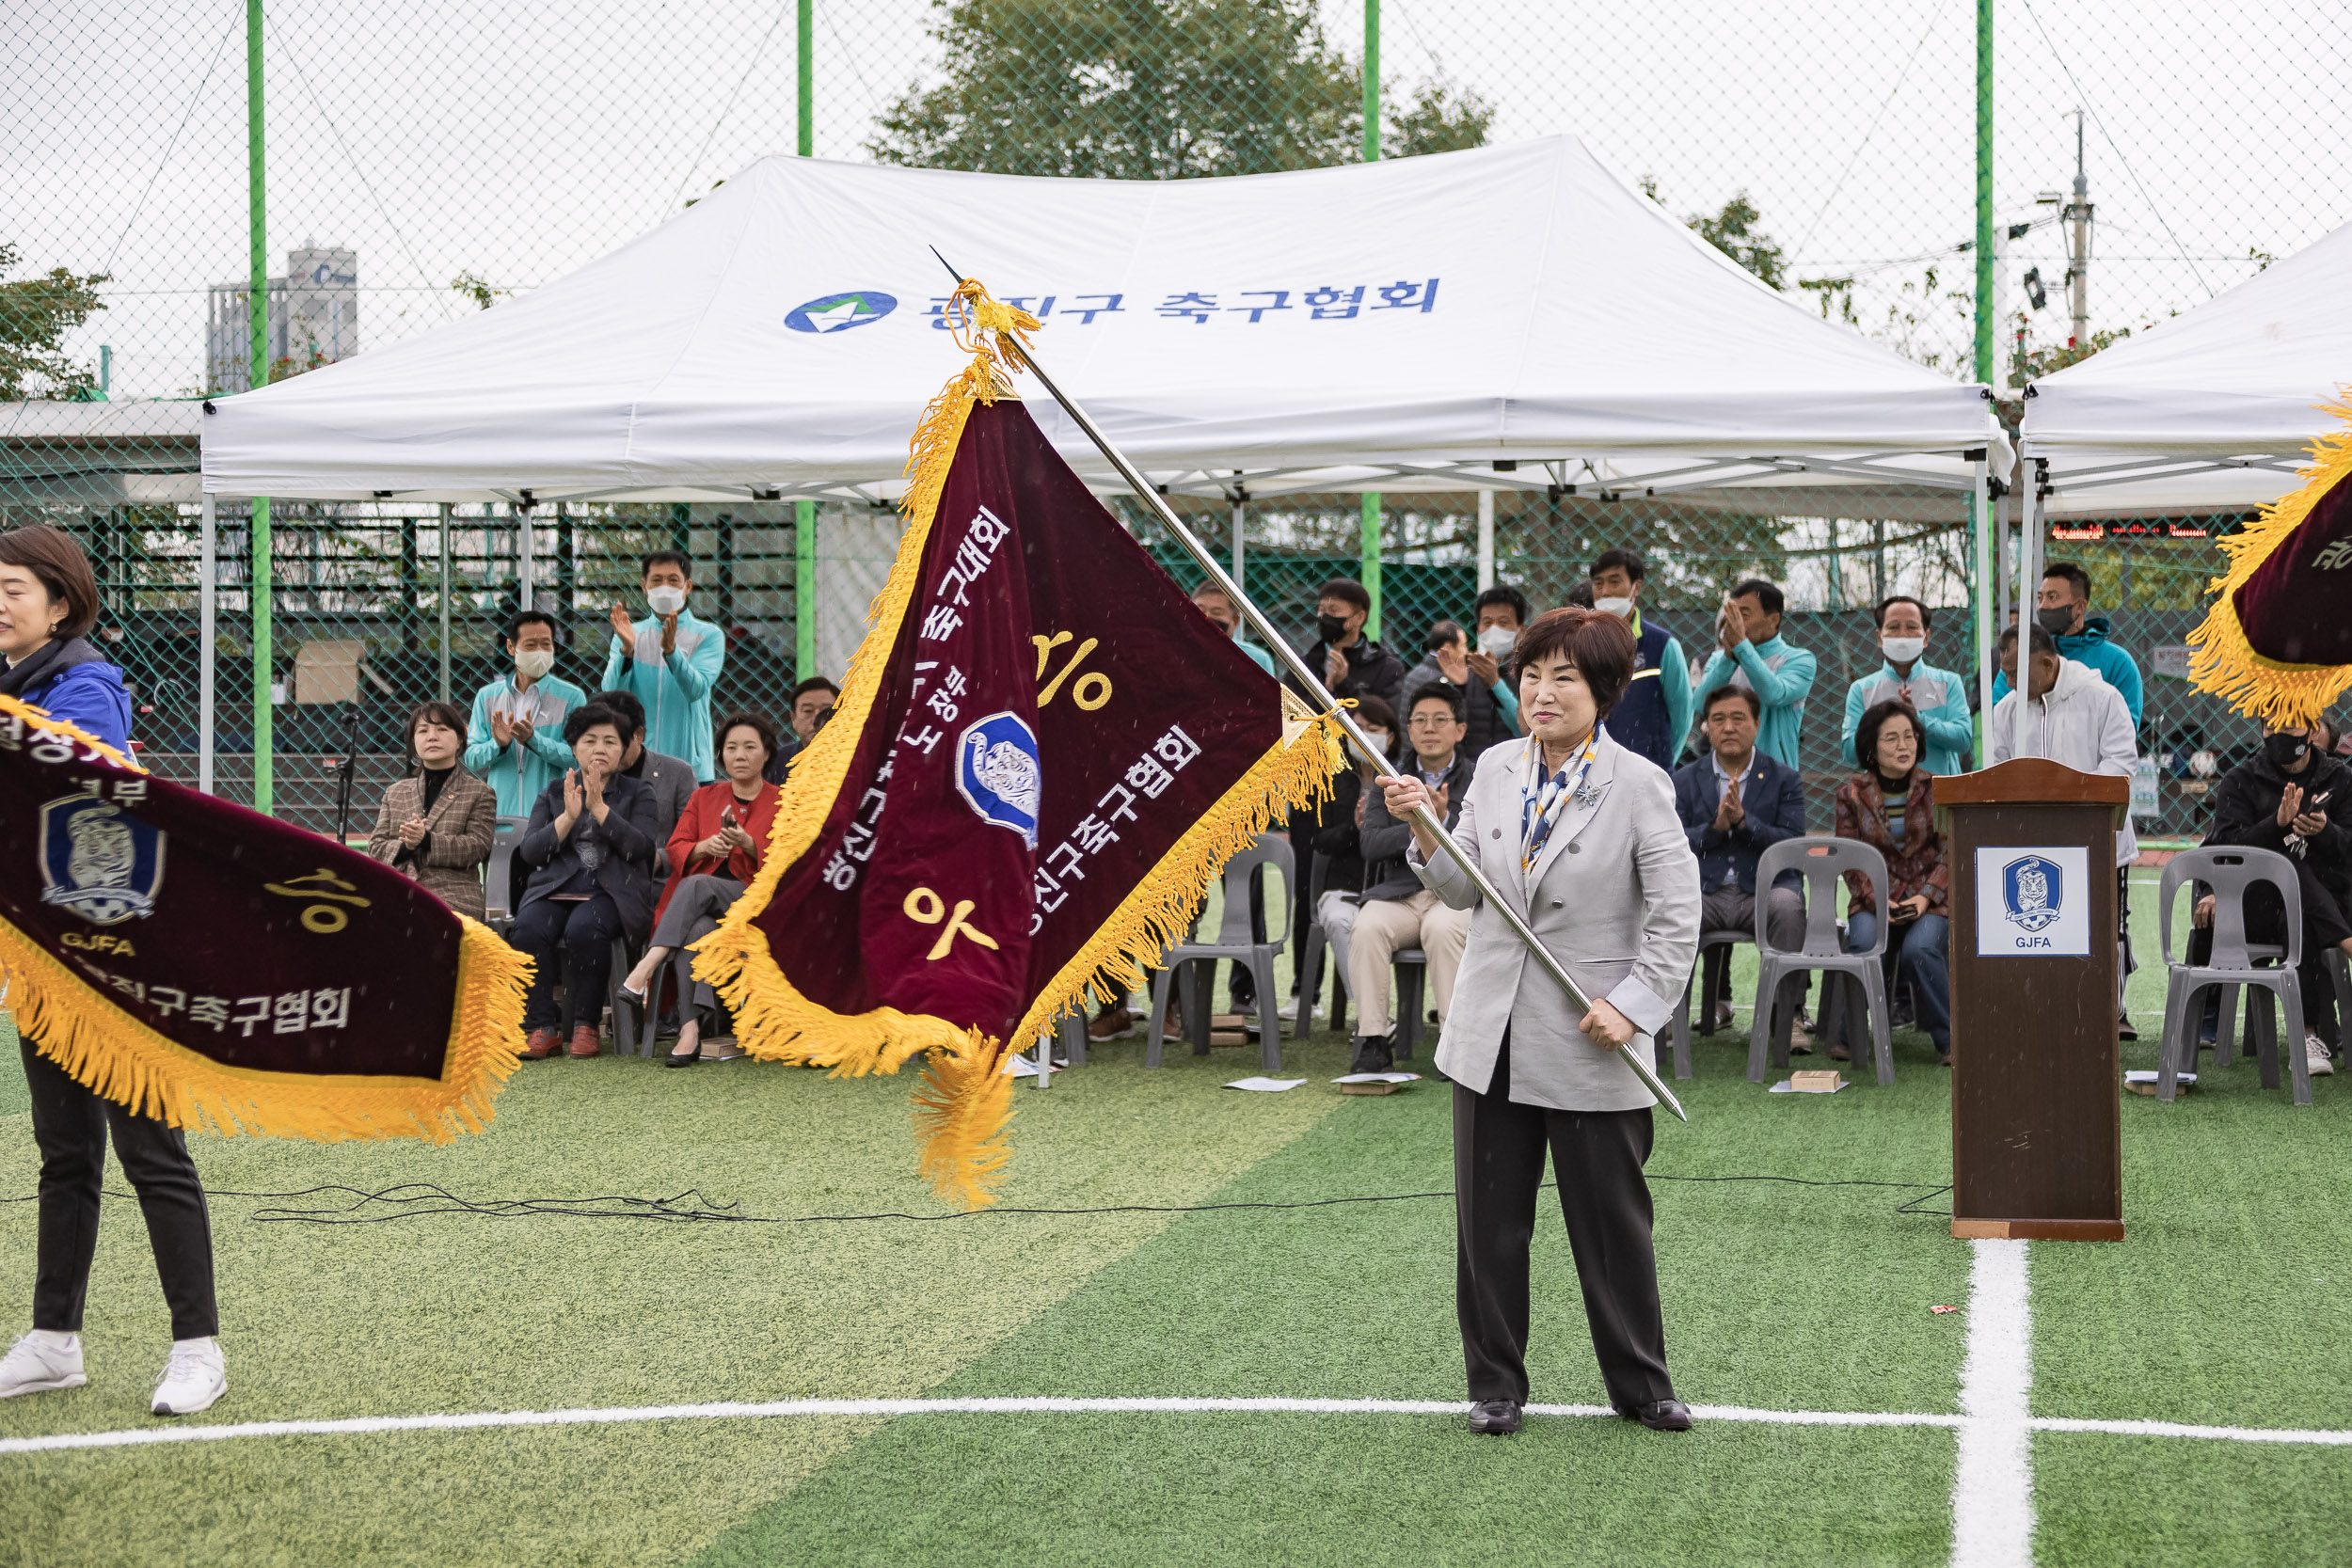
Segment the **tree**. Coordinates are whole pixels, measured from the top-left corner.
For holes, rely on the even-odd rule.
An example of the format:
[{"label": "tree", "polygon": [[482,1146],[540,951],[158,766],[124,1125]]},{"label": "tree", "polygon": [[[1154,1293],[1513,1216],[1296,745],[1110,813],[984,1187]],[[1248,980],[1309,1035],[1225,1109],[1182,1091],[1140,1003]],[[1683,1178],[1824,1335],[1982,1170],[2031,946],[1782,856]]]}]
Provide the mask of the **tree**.
[{"label": "tree", "polygon": [[1728,257],[1776,291],[1786,289],[1786,257],[1783,248],[1756,229],[1761,214],[1744,191],[1733,195],[1715,214],[1692,214],[1685,218],[1687,225]]},{"label": "tree", "polygon": [[91,370],[62,353],[63,337],[104,307],[96,287],[110,280],[107,275],[78,276],[64,268],[10,282],[5,275],[17,264],[19,253],[15,246],[0,243],[0,402],[35,398],[64,399],[95,383]]},{"label": "tree", "polygon": [[[1311,0],[935,0],[946,80],[908,90],[882,117],[868,150],[886,163],[1005,173],[1153,180],[1261,172],[1349,163],[1361,155],[1360,70],[1331,50]],[[1481,144],[1493,112],[1477,97],[1438,81],[1422,87],[1394,123],[1398,151],[1438,150]]]}]

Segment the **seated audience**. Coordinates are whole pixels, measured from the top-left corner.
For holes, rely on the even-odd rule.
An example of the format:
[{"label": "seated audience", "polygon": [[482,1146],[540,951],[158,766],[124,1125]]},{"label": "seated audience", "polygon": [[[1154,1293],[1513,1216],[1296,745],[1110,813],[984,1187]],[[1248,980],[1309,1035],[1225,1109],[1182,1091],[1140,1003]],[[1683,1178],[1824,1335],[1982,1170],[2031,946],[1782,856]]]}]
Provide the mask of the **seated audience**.
[{"label": "seated audience", "polygon": [[1465,714],[1466,733],[1462,750],[1473,760],[1492,743],[1513,737],[1513,729],[1493,691],[1500,681],[1481,682],[1472,672],[1470,641],[1461,625],[1447,619],[1434,623],[1425,641],[1426,656],[1406,674],[1401,687],[1401,706],[1409,713],[1420,692],[1435,689],[1450,695]]},{"label": "seated audience", "polygon": [[[2312,1074],[2328,1075],[2343,1040],[2327,958],[2329,949],[2352,950],[2352,771],[2332,754],[2335,735],[2325,720],[2309,724],[2268,727],[2261,749],[2220,778],[2212,794],[2214,820],[2203,843],[2266,849],[2287,854],[2295,867],[2301,907],[2302,959],[2297,973],[2306,1022],[2305,1058]],[[2275,889],[2260,883],[2246,892],[2246,936],[2254,943],[2285,945],[2284,905]],[[2211,931],[2208,927],[2192,933],[2190,962],[2210,961]]]},{"label": "seated audience", "polygon": [[1836,794],[1836,834],[1871,845],[1884,857],[1891,884],[1883,896],[1865,873],[1849,872],[1848,952],[1866,952],[1876,942],[1881,919],[1888,921],[1887,948],[1897,954],[1897,985],[1908,978],[1916,1006],[1916,1016],[1935,1047],[1939,1063],[1949,1066],[1951,1045],[1948,966],[1949,870],[1931,803],[1933,774],[1919,763],[1927,745],[1927,729],[1910,706],[1892,700],[1877,702],[1860,717],[1854,745],[1862,771],[1840,785]]},{"label": "seated audience", "polygon": [[645,742],[646,729],[644,706],[628,689],[616,689],[599,692],[589,700],[606,707],[630,727],[619,773],[646,785],[652,793],[660,831],[656,842],[665,845],[687,801],[699,786],[691,768],[684,758],[648,751]]},{"label": "seated audience", "polygon": [[[668,842],[669,874],[656,913],[651,946],[619,987],[624,996],[645,1005],[665,961],[678,949],[689,947],[711,932],[757,871],[766,848],[781,790],[763,776],[778,743],[772,725],[757,715],[740,711],[721,721],[717,747],[723,777],[693,793]],[[670,1067],[687,1067],[701,1059],[701,1027],[718,1002],[708,983],[697,981],[690,998],[682,999],[679,1042],[666,1061]],[[741,1054],[733,1049],[712,1058]]]},{"label": "seated audience", "polygon": [[659,840],[654,795],[647,785],[621,771],[626,719],[594,700],[566,716],[564,732],[577,765],[541,793],[516,854],[531,871],[510,933],[511,943],[535,959],[536,967],[525,1006],[526,1056],[543,1060],[563,1044],[555,991],[560,972],[574,1022],[568,1050],[576,1058],[596,1055],[613,939],[624,935],[642,940],[653,923],[656,894],[651,873]]},{"label": "seated audience", "polygon": [[[1385,792],[1366,789],[1359,842],[1366,874],[1349,943],[1348,981],[1359,1012],[1353,1071],[1386,1071],[1391,1064],[1390,991],[1393,954],[1417,945],[1426,954],[1430,983],[1440,1022],[1450,1012],[1455,978],[1468,939],[1472,911],[1449,909],[1412,871],[1405,859],[1412,839],[1411,826],[1388,811]],[[1449,832],[1456,823],[1474,767],[1461,745],[1466,729],[1458,698],[1442,689],[1422,690],[1407,714],[1406,738],[1411,753],[1404,768],[1427,786]]]},{"label": "seated audience", "polygon": [[788,713],[789,732],[771,761],[765,775],[769,782],[779,784],[785,783],[787,765],[805,750],[839,698],[839,688],[823,676],[811,676],[797,683],[791,689]]},{"label": "seated audience", "polygon": [[482,871],[490,854],[500,810],[495,791],[459,764],[468,721],[453,705],[428,701],[411,712],[405,738],[412,770],[387,787],[368,846],[368,854],[399,869],[460,913],[477,920],[486,918]]},{"label": "seated audience", "polygon": [[[1349,974],[1350,940],[1359,906],[1365,867],[1360,846],[1360,832],[1370,801],[1380,797],[1375,782],[1380,772],[1373,759],[1356,754],[1350,742],[1351,756],[1358,766],[1335,777],[1332,794],[1318,806],[1312,830],[1312,849],[1324,867],[1324,888],[1313,917],[1322,927],[1331,955],[1328,973],[1343,983]],[[1377,697],[1359,698],[1354,718],[1384,757],[1393,756],[1395,726],[1393,710]]]},{"label": "seated audience", "polygon": [[[1701,708],[1701,733],[1709,753],[1682,767],[1673,775],[1677,811],[1701,868],[1702,935],[1720,931],[1755,932],[1757,871],[1761,852],[1773,843],[1804,834],[1803,783],[1795,769],[1765,753],[1756,744],[1762,703],[1752,688],[1725,684],[1709,690]],[[1792,950],[1803,946],[1805,918],[1802,876],[1789,871],[1765,891],[1767,936],[1774,949]],[[1794,1012],[1805,995],[1807,975],[1785,977],[1775,1001]],[[1800,1020],[1792,1022],[1791,1051],[1809,1051],[1810,1043]],[[1717,1026],[1730,1022],[1730,1003],[1718,1003]]]}]

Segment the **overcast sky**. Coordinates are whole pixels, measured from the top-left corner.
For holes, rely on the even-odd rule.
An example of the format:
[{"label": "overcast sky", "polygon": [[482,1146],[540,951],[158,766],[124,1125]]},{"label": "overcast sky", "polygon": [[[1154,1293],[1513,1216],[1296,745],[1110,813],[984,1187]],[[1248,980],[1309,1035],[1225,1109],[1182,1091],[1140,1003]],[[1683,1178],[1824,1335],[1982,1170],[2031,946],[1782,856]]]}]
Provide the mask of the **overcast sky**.
[{"label": "overcast sky", "polygon": [[[521,290],[564,273],[675,214],[685,198],[754,158],[794,149],[793,0],[678,0],[667,6],[555,0],[282,0],[268,10],[269,236],[273,270],[306,238],[359,251],[362,343],[380,345],[470,309],[447,286],[462,271]],[[1974,7],[1965,0],[1713,0],[1642,7],[1539,0],[1385,0],[1383,78],[1397,96],[1439,71],[1495,103],[1494,141],[1572,132],[1629,178],[1650,175],[1677,214],[1710,209],[1744,189],[1803,278],[1856,274],[1868,328],[1938,263],[1943,290],[1971,286],[1971,261],[1951,249],[1973,230]],[[2036,216],[2035,195],[2072,182],[2074,107],[2089,107],[2088,165],[2099,218],[2090,293],[2093,326],[2132,325],[2195,304],[2251,273],[2250,249],[2283,256],[2352,215],[2352,64],[2342,5],[2316,1],[1998,0],[1996,200],[2005,222]],[[9,91],[0,99],[0,236],[32,267],[111,272],[108,305],[72,346],[114,345],[117,395],[172,394],[201,379],[206,285],[246,271],[244,5],[224,0],[13,0],[0,23]],[[925,0],[818,0],[816,58],[818,154],[862,160],[877,111],[936,65]],[[2055,280],[2064,267],[2057,229],[2023,240],[2006,269],[2012,303],[2026,265]],[[1954,363],[1968,326],[1941,300],[1909,346]],[[1343,0],[1326,10],[1331,40],[1351,56],[1361,47],[1362,7]],[[2036,337],[2064,339],[2056,288]]]}]

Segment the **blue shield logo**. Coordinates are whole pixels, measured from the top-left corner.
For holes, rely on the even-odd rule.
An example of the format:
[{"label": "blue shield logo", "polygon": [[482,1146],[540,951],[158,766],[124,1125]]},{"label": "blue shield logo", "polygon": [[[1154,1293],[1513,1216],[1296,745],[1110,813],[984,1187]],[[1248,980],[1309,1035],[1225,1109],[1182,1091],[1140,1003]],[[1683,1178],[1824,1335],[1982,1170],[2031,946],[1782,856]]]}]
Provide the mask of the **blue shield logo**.
[{"label": "blue shield logo", "polygon": [[810,333],[832,333],[877,322],[895,310],[898,301],[892,294],[869,289],[834,294],[812,300],[787,312],[784,324],[792,330]]},{"label": "blue shield logo", "polygon": [[2015,860],[2003,868],[2001,882],[2004,918],[2029,933],[2041,931],[2061,918],[2064,892],[2062,870],[2055,862],[2036,854]]},{"label": "blue shield logo", "polygon": [[1037,845],[1042,784],[1039,744],[1028,723],[1009,710],[990,716],[968,726],[959,738],[956,779],[960,793],[982,819],[1019,833],[1032,850]]},{"label": "blue shield logo", "polygon": [[92,797],[77,795],[47,803],[41,810],[40,861],[43,882],[42,900],[101,927],[152,913],[164,871],[165,836],[156,829],[112,803]]}]

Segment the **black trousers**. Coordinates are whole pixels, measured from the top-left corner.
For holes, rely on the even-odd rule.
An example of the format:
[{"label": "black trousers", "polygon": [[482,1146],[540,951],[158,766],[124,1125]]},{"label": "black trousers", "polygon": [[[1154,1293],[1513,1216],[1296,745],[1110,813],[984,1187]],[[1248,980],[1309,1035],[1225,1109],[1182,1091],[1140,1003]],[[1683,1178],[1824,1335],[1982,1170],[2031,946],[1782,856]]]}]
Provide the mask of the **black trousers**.
[{"label": "black trousers", "polygon": [[1652,1205],[1643,1170],[1654,1138],[1651,1111],[1574,1112],[1514,1103],[1508,1099],[1509,1035],[1506,1029],[1489,1090],[1481,1095],[1456,1082],[1454,1092],[1457,1227],[1457,1307],[1471,1401],[1528,1401],[1525,1359],[1530,1310],[1530,1249],[1549,1148],[1596,1353],[1612,1404],[1624,1411],[1675,1396],[1665,1363],[1661,1311],[1652,1241]]},{"label": "black trousers", "polygon": [[96,1243],[109,1128],[119,1161],[138,1197],[176,1339],[212,1337],[218,1329],[212,1249],[204,1194],[183,1132],[159,1120],[140,1116],[80,1085],[55,1062],[40,1054],[29,1038],[21,1038],[34,1132],[41,1162],[38,1189],[38,1237],[32,1327],[52,1332],[79,1333]]},{"label": "black trousers", "polygon": [[[2302,911],[2303,961],[2296,970],[2307,1026],[2331,1047],[2342,1045],[2342,1022],[2337,1015],[2332,976],[2326,959],[2327,951],[2352,937],[2352,924],[2334,893],[2303,859],[2294,858]],[[2276,890],[2267,884],[2254,884],[2245,894],[2245,917],[2248,941],[2259,944],[2285,945],[2284,904]],[[2187,947],[2187,960],[2194,965],[2211,961],[2212,928],[2196,927],[2191,932]],[[2201,1033],[2215,1029],[2218,1021],[2219,993],[2208,992],[2201,1013]]]},{"label": "black trousers", "polygon": [[543,898],[522,909],[511,927],[510,943],[533,958],[537,965],[525,1005],[524,1028],[559,1028],[563,1022],[555,995],[559,958],[574,1023],[596,1025],[600,1020],[611,974],[612,942],[624,932],[618,905],[602,889],[585,902]]}]

